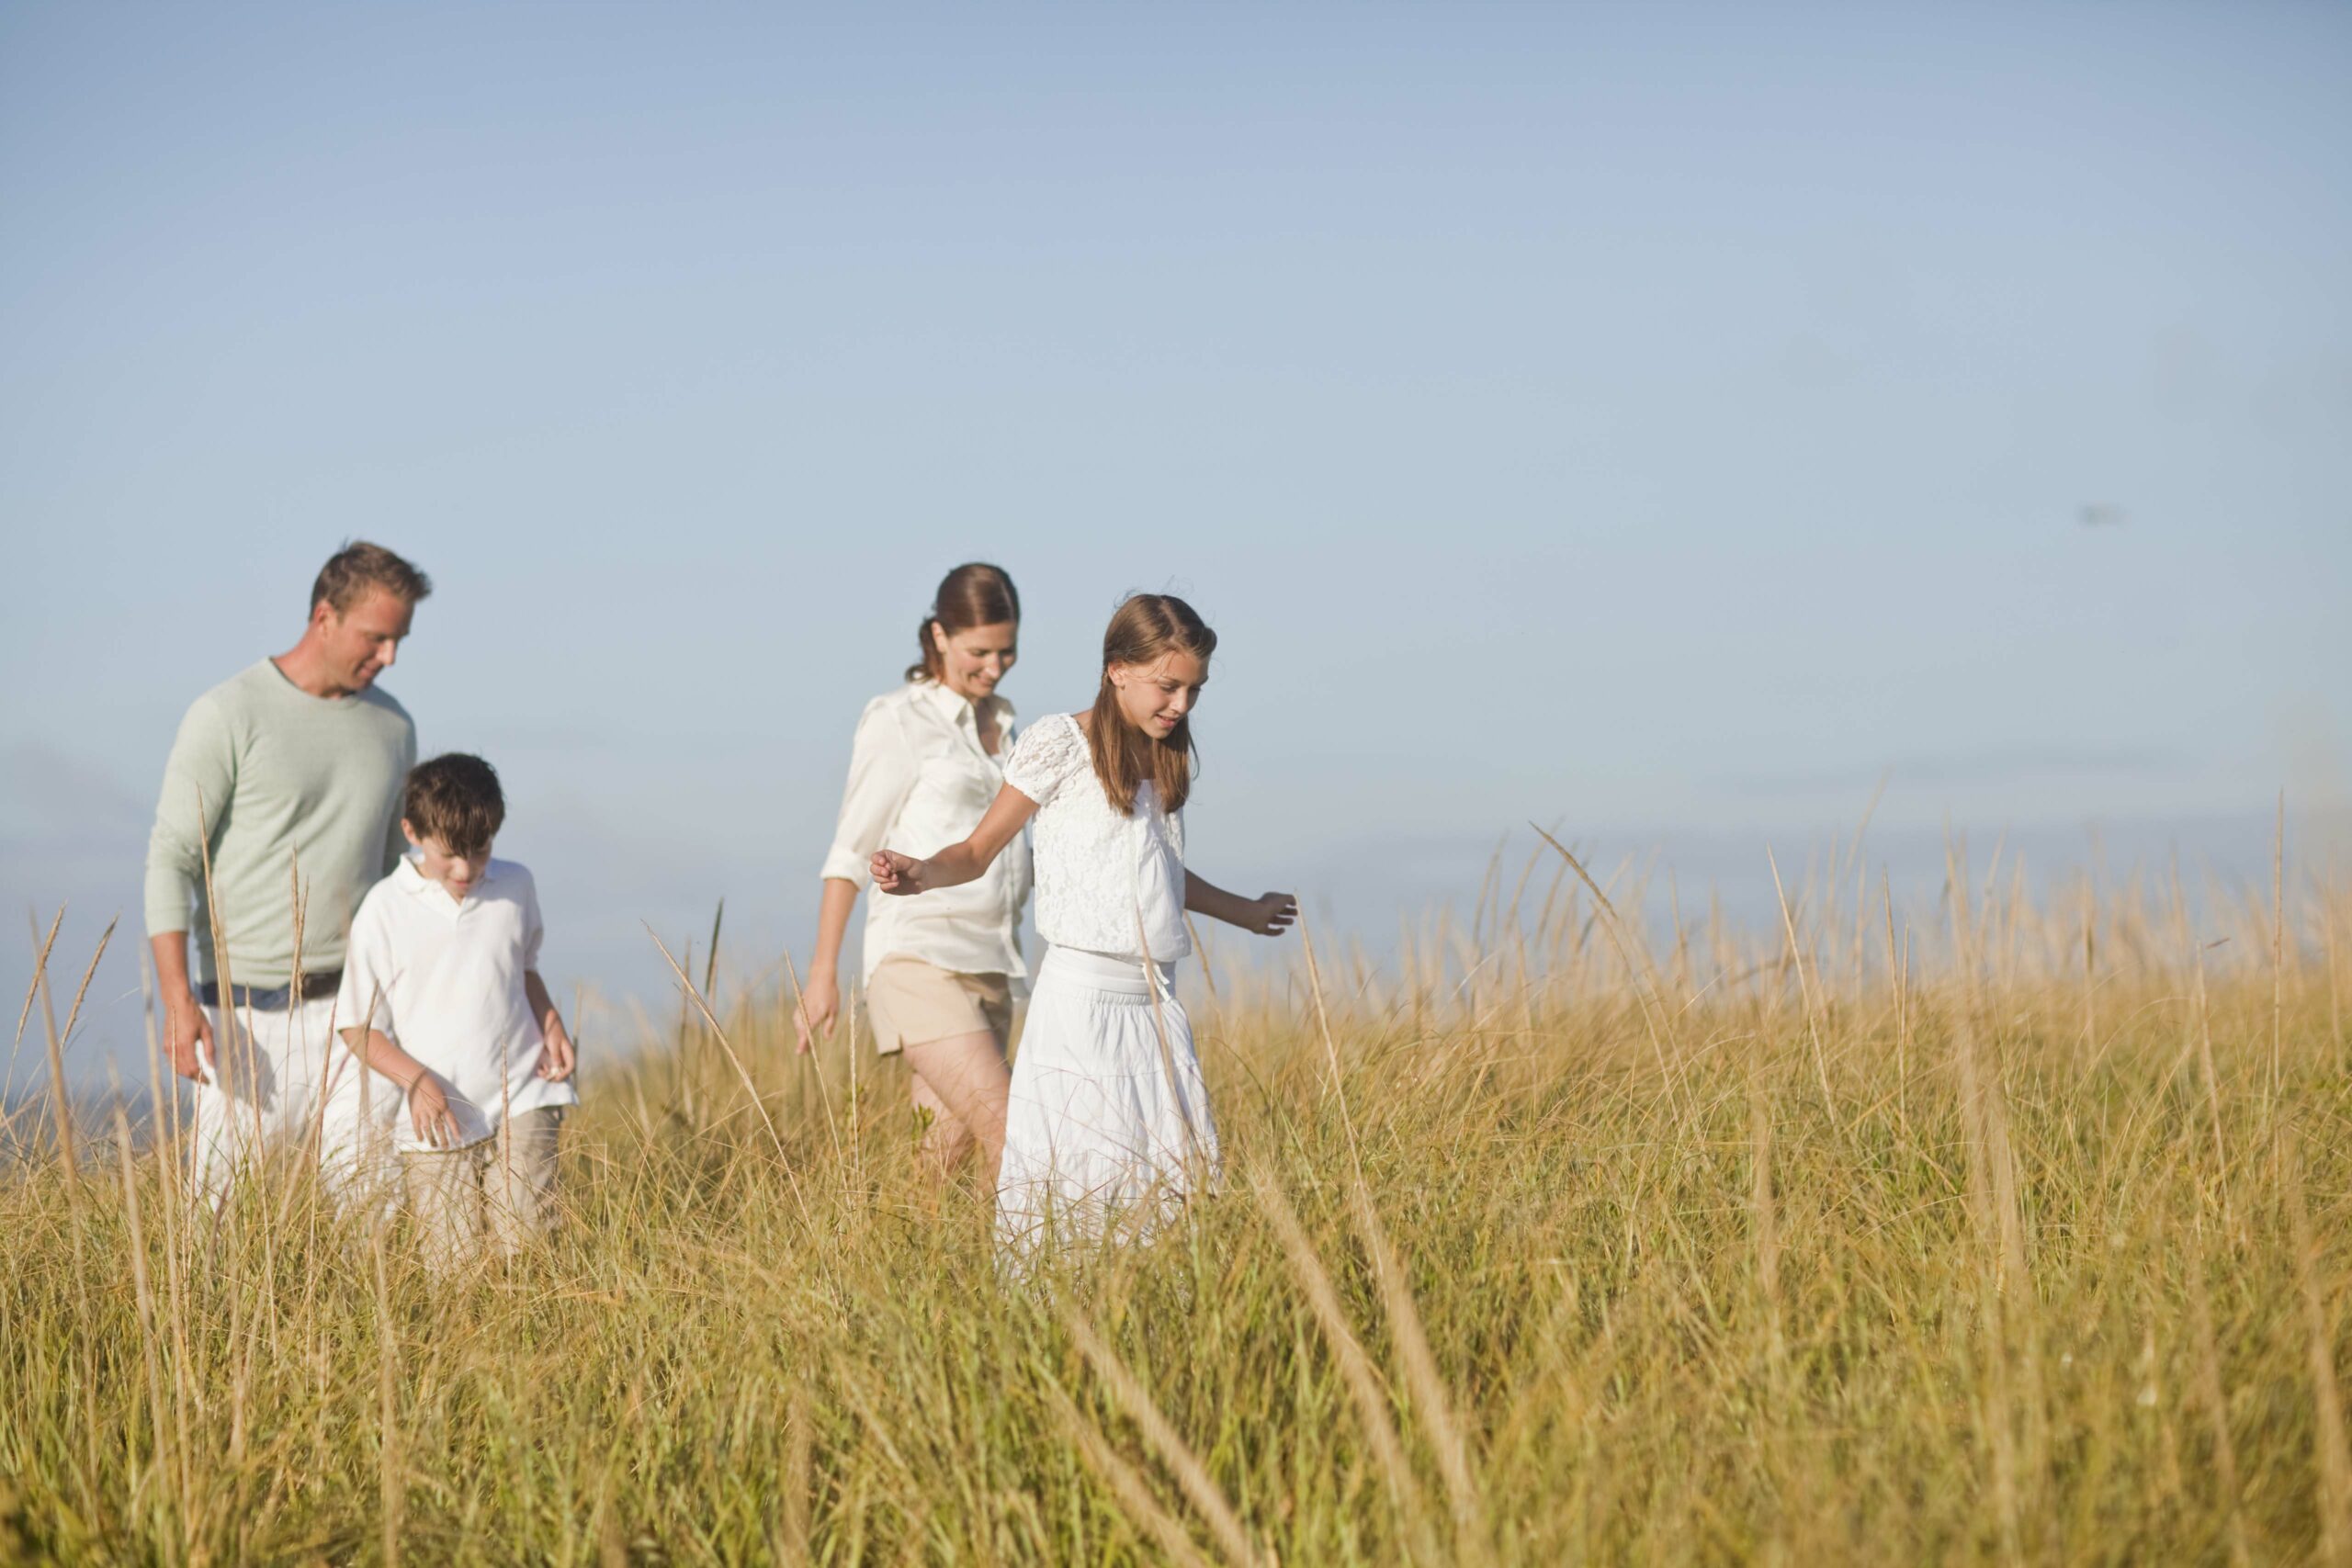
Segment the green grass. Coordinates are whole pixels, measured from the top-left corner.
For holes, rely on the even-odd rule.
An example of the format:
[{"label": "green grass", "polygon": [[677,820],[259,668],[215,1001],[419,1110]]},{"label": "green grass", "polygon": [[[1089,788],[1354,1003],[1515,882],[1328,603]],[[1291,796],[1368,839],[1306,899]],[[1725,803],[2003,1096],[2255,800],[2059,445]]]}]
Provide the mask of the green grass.
[{"label": "green grass", "polygon": [[780,999],[753,997],[591,1077],[570,1135],[571,1224],[545,1252],[436,1287],[401,1234],[339,1223],[302,1183],[254,1190],[217,1230],[188,1224],[158,1155],[85,1142],[72,1182],[52,1157],[0,1178],[0,1561],[549,1562],[822,1561],[974,1562],[2215,1562],[2346,1561],[2352,1495],[2342,1402],[2352,1158],[2351,908],[2340,896],[2290,899],[2276,965],[2267,895],[2206,913],[2017,896],[1886,932],[1879,913],[1818,907],[1752,943],[1696,931],[1649,952],[1565,882],[1539,916],[1435,933],[1383,974],[1354,964],[1241,972],[1227,942],[1193,1012],[1229,1156],[1223,1186],[1177,1235],[1007,1285],[993,1264],[983,1198],[926,1181],[895,1066],[795,1060]]}]

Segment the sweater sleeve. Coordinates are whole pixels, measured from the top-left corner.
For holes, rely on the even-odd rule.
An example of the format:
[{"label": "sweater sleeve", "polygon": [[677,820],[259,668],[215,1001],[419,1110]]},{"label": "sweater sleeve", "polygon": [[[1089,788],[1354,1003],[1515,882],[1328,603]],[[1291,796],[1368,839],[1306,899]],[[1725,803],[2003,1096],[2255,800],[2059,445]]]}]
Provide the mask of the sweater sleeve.
[{"label": "sweater sleeve", "polygon": [[229,808],[237,776],[237,746],[231,717],[216,696],[209,693],[191,705],[181,724],[166,763],[145,863],[144,905],[147,929],[151,936],[188,931],[194,903],[201,887],[205,857]]}]

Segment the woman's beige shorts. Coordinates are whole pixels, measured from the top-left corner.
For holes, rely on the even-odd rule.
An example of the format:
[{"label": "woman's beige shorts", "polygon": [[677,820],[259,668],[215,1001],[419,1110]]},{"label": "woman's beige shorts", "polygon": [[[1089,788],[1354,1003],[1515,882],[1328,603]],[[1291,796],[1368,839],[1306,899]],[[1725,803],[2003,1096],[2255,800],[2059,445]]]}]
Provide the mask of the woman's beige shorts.
[{"label": "woman's beige shorts", "polygon": [[1010,984],[1005,974],[956,974],[911,956],[893,954],[883,959],[866,985],[869,1015],[878,1051],[886,1054],[963,1034],[995,1032],[1001,1040],[1010,1033],[1012,1006]]}]

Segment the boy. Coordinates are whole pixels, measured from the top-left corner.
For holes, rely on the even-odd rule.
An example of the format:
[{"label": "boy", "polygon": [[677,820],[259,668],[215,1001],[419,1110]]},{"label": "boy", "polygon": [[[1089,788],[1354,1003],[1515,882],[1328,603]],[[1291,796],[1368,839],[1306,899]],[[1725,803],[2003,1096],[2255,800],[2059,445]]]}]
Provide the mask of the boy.
[{"label": "boy", "polygon": [[406,1108],[398,1134],[403,1189],[433,1262],[445,1270],[485,1250],[509,1253],[552,1224],[559,1132],[568,1107],[576,1104],[573,1046],[536,966],[544,931],[533,878],[525,867],[489,854],[503,818],[503,796],[494,769],[477,756],[452,753],[419,764],[407,777],[400,828],[414,852],[364,897],[351,928],[338,1005],[339,1017],[365,1021],[338,1031],[371,1068],[393,1082]]}]

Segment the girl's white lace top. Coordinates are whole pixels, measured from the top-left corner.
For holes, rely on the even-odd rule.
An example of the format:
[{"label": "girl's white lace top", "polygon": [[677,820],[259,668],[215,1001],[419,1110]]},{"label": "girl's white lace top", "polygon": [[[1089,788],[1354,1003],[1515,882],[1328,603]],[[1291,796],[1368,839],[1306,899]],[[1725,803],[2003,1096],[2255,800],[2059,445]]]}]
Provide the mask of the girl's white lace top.
[{"label": "girl's white lace top", "polygon": [[1148,780],[1139,784],[1132,810],[1124,815],[1115,812],[1094,773],[1090,747],[1076,715],[1044,717],[1022,734],[1004,764],[1004,782],[1038,805],[1033,829],[1036,921],[1039,933],[1049,944],[1165,963],[1188,955],[1191,945],[1182,917],[1184,879],[1182,813],[1165,814]]}]

